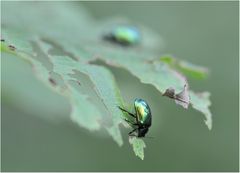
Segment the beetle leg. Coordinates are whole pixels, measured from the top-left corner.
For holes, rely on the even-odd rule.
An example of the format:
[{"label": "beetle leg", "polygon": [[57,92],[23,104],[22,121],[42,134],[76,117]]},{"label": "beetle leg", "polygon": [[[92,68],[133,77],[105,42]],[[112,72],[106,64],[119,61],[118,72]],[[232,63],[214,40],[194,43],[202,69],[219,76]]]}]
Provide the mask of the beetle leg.
[{"label": "beetle leg", "polygon": [[130,124],[132,124],[132,125],[134,124],[130,121],[126,119],[123,119]]},{"label": "beetle leg", "polygon": [[131,137],[132,136],[134,135],[130,135],[138,129],[139,128],[136,128],[134,129],[130,132],[128,133]]},{"label": "beetle leg", "polygon": [[131,116],[135,118],[137,117],[133,114],[124,109],[119,106],[118,107],[119,109],[127,113]]},{"label": "beetle leg", "polygon": [[132,125],[139,125],[136,123],[134,123],[126,119],[124,119],[125,121]]}]

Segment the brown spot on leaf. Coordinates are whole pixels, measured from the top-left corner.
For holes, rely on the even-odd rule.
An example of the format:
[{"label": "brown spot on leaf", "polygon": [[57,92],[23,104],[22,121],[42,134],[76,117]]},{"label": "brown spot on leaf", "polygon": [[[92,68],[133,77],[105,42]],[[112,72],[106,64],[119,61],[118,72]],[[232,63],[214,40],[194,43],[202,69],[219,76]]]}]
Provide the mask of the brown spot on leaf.
[{"label": "brown spot on leaf", "polygon": [[8,46],[10,50],[15,51],[16,49],[16,47],[12,45],[10,45]]},{"label": "brown spot on leaf", "polygon": [[55,80],[53,78],[49,78],[49,82],[53,85],[55,86],[57,84]]}]

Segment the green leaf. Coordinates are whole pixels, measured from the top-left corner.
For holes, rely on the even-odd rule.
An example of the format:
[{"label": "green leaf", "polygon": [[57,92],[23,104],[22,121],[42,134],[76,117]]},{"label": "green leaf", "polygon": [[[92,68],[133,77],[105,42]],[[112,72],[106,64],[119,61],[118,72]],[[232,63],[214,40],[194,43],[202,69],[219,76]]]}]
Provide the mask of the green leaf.
[{"label": "green leaf", "polygon": [[131,145],[132,143],[133,149],[134,151],[136,156],[137,156],[143,160],[144,158],[144,149],[146,146],[143,140],[140,139],[135,137],[129,137],[129,141]]},{"label": "green leaf", "polygon": [[209,92],[195,93],[191,91],[190,92],[190,96],[192,105],[194,109],[198,110],[204,114],[206,119],[205,122],[205,123],[207,126],[210,131],[212,128],[212,115],[209,108],[211,105],[210,98],[209,100],[210,94]]},{"label": "green leaf", "polygon": [[[123,24],[133,24],[129,21],[124,19],[110,19],[102,21],[96,21],[87,13],[85,9],[74,3],[54,2],[3,2],[3,9],[2,22],[3,30],[2,35],[6,42],[1,44],[1,51],[7,52],[26,60],[32,64],[36,76],[49,88],[53,91],[65,97],[70,103],[72,107],[71,117],[73,121],[81,126],[90,130],[97,130],[104,127],[108,132],[119,145],[123,144],[122,138],[119,127],[124,115],[116,106],[124,106],[119,89],[111,72],[105,67],[94,64],[98,59],[111,66],[123,68],[127,70],[133,75],[140,79],[142,83],[150,84],[163,94],[168,88],[173,88],[176,93],[180,93],[188,83],[187,80],[178,70],[186,74],[191,74],[196,77],[205,76],[205,71],[201,68],[174,59],[170,56],[166,56],[159,59],[160,51],[162,43],[160,38],[157,34],[143,26],[137,25],[141,32],[141,43],[133,47],[123,47],[103,40],[102,37],[109,28]],[[210,102],[208,96],[203,96],[190,91],[190,102],[195,109],[203,113],[206,117],[206,123],[209,129],[211,129],[211,114],[209,110]],[[143,149],[145,145],[142,139],[133,138],[129,141],[133,146],[134,151],[136,155],[143,159],[144,155]],[[15,46],[17,50],[10,50],[9,45]],[[188,98],[188,91],[184,92]],[[33,8],[36,4],[39,8]]]},{"label": "green leaf", "polygon": [[160,57],[160,61],[161,61],[169,65],[174,65],[176,63],[176,59],[171,56],[167,55],[163,56]]},{"label": "green leaf", "polygon": [[42,81],[37,79],[33,72],[33,70],[29,64],[16,56],[5,52],[1,52],[1,61],[2,65],[1,69],[2,75],[1,81],[2,99],[3,103],[8,104],[27,114],[37,116],[53,123],[65,121],[69,121],[69,116],[70,106],[66,98],[54,92],[50,89],[44,85]]},{"label": "green leaf", "polygon": [[[67,79],[69,74],[73,73],[74,70],[78,71],[87,75],[90,79],[94,86],[95,91],[103,103],[106,109],[109,117],[105,117],[104,120],[106,119],[109,120],[107,121],[112,120],[111,124],[106,126],[106,128],[112,136],[116,142],[120,145],[122,145],[122,139],[118,125],[122,122],[121,116],[121,112],[117,107],[118,105],[122,105],[122,99],[120,96],[118,88],[116,86],[115,80],[111,73],[106,69],[106,68],[94,65],[83,64],[79,62],[74,61],[71,59],[67,57],[55,56],[51,56],[49,55],[53,64],[55,73],[59,74],[65,78],[65,80]],[[85,115],[81,113],[81,108],[78,108],[79,113],[77,114],[84,116],[85,118]],[[87,125],[92,122],[86,122],[82,121]],[[85,81],[79,81],[81,82],[79,83],[83,82]],[[115,129],[112,128],[114,127]]]},{"label": "green leaf", "polygon": [[[203,79],[207,78],[208,74],[209,73],[207,68],[202,67],[198,65],[193,64],[182,60],[180,60],[169,55],[165,55],[160,57],[160,61],[165,63],[167,64],[174,69],[181,71],[184,74],[188,76],[192,77],[196,79]],[[156,61],[158,59],[156,59],[152,61]]]},{"label": "green leaf", "polygon": [[196,65],[193,64],[185,61],[180,61],[178,65],[178,66],[181,71],[182,72],[187,75],[191,76],[198,79],[202,79],[206,78],[208,74],[208,70],[206,68]]},{"label": "green leaf", "polygon": [[[96,130],[100,128],[100,126],[98,122],[101,116],[100,112],[99,112],[93,104],[87,100],[87,96],[76,91],[70,84],[68,80],[70,78],[63,78],[66,76],[62,76],[64,81],[64,86],[53,86],[49,79],[51,78],[50,75],[51,71],[49,71],[38,61],[24,53],[16,51],[13,53],[19,57],[24,59],[31,63],[34,69],[35,73],[36,76],[50,88],[59,94],[63,95],[64,96],[68,99],[71,104],[72,108],[72,112],[71,115],[72,119],[80,125],[91,130]],[[84,116],[79,116],[81,115],[86,115]]]}]

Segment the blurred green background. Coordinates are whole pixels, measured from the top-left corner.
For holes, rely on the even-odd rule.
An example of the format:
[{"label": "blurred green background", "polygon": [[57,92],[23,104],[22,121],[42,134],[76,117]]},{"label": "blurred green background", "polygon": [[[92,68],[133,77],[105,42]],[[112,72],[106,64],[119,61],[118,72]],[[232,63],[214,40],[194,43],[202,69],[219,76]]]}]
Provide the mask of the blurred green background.
[{"label": "blurred green background", "polygon": [[[1,59],[2,95],[1,127],[2,133],[1,157],[2,171],[238,171],[239,157],[239,133],[238,129],[239,121],[238,112],[239,102],[238,97],[239,93],[238,88],[239,79],[238,72],[238,37],[238,2],[78,2],[87,8],[96,19],[101,19],[114,16],[123,16],[135,22],[145,25],[161,34],[165,43],[165,48],[163,52],[209,68],[211,73],[209,79],[201,81],[189,79],[190,85],[195,91],[210,91],[212,104],[211,109],[213,116],[213,128],[210,132],[203,122],[204,116],[191,108],[187,111],[178,106],[175,106],[171,100],[162,97],[153,86],[144,84],[124,70],[115,68],[110,68],[115,76],[125,100],[130,104],[137,96],[146,99],[151,106],[153,117],[153,123],[148,136],[154,136],[154,139],[145,139],[146,145],[144,162],[135,156],[128,142],[128,129],[122,128],[125,144],[120,149],[111,138],[101,132],[92,133],[79,127],[66,119],[70,108],[67,102],[61,97],[53,93],[39,82],[33,75],[30,67],[23,61],[11,56],[6,59]],[[16,86],[20,88],[20,92],[7,92]],[[42,118],[51,115],[51,120]],[[35,106],[34,110],[30,107],[34,102]],[[18,76],[25,75],[24,79]],[[59,104],[64,105],[59,108]]]}]

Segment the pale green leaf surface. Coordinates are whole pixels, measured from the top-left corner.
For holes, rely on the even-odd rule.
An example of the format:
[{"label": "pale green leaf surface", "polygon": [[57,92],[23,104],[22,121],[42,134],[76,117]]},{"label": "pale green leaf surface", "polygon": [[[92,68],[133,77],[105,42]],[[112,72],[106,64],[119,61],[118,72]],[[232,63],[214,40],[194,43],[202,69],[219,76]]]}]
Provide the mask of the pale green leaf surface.
[{"label": "pale green leaf surface", "polygon": [[[114,130],[114,132],[115,133],[111,132],[110,133],[116,142],[120,145],[122,145],[122,139],[118,125],[122,120],[121,116],[121,112],[117,107],[118,105],[122,105],[123,104],[117,87],[116,86],[115,80],[112,75],[106,68],[94,65],[82,64],[84,63],[77,62],[67,57],[55,56],[49,56],[54,66],[54,72],[55,72],[63,76],[67,76],[72,73],[74,69],[89,76],[90,80],[91,80],[95,87],[95,90],[98,95],[102,101],[107,110],[108,114],[112,120],[112,124],[108,127],[106,127],[108,131],[113,130],[112,126],[113,126],[118,130]],[[83,122],[87,124],[89,123]],[[81,109],[78,110],[81,111]]]},{"label": "pale green leaf surface", "polygon": [[146,146],[143,140],[140,139],[135,137],[129,137],[129,141],[131,145],[132,143],[134,151],[136,156],[137,156],[143,160],[144,158],[144,149]]},{"label": "pale green leaf surface", "polygon": [[[106,21],[94,21],[82,7],[76,8],[73,3],[70,5],[63,2],[42,2],[20,3],[21,8],[14,8],[20,4],[16,2],[4,3],[2,24],[3,28],[3,38],[7,39],[7,44],[15,44],[17,51],[10,51],[6,46],[3,50],[12,53],[27,60],[33,64],[36,75],[54,91],[65,96],[71,104],[72,108],[72,112],[71,116],[73,120],[83,127],[93,130],[98,129],[103,126],[120,146],[122,143],[122,137],[118,126],[121,121],[122,112],[118,110],[117,105],[123,105],[120,93],[115,82],[113,75],[105,67],[101,67],[93,64],[95,60],[99,59],[112,66],[124,68],[139,79],[142,83],[151,84],[163,94],[170,86],[174,88],[176,92],[180,92],[187,82],[186,78],[174,69],[184,70],[188,73],[194,73],[198,75],[203,72],[192,66],[183,66],[173,67],[170,65],[173,61],[169,58],[164,61],[151,61],[160,55],[158,48],[161,49],[161,41],[158,35],[144,27],[140,26],[142,38],[141,44],[130,48],[112,44],[102,40],[102,36],[107,28],[115,25],[124,24],[132,24],[128,21],[118,21],[114,19]],[[32,42],[36,42],[39,39],[62,51],[59,55],[49,54],[48,49],[43,48],[46,55],[50,60],[53,66],[53,71],[62,77],[65,87],[53,86],[49,80],[49,69],[45,68],[41,63],[29,56],[21,55],[20,50],[32,56],[36,54],[32,49]],[[94,85],[94,89],[105,108],[108,114],[103,117],[103,113],[91,102],[88,95],[78,91],[72,86],[70,81],[75,80],[71,75],[75,70],[88,76],[91,81]],[[209,98],[195,93],[191,91],[190,98],[193,108],[205,114],[207,127],[211,130],[211,114],[209,110],[210,103]],[[142,139],[132,139],[133,148],[135,152],[139,157],[143,158],[143,149],[145,145]],[[110,123],[103,124],[102,118],[110,119]],[[88,115],[88,117],[81,117],[79,114]],[[41,41],[36,44],[43,43]]]},{"label": "pale green leaf surface", "polygon": [[68,85],[70,101],[72,106],[72,111],[71,116],[72,120],[81,126],[86,128],[90,130],[97,130],[101,127],[100,126],[99,122],[101,118],[101,114],[99,110],[89,101],[87,96],[82,94],[77,91],[73,87],[69,86]]},{"label": "pale green leaf surface", "polygon": [[212,115],[209,108],[211,105],[210,98],[209,100],[210,94],[209,92],[195,93],[191,91],[190,92],[190,98],[192,106],[194,109],[198,110],[204,114],[206,119],[205,122],[205,123],[207,126],[210,131],[212,128]]},{"label": "pale green leaf surface", "polygon": [[[113,138],[119,145],[123,145],[122,137],[120,132],[119,125],[122,121],[121,114],[123,113],[116,107],[123,104],[120,93],[114,81],[114,77],[112,75],[108,70],[103,67],[98,66],[94,65],[90,65],[77,62],[68,57],[46,55],[50,60],[53,65],[53,71],[61,76],[66,86],[64,89],[57,86],[53,87],[49,81],[50,76],[49,75],[50,71],[47,70],[41,63],[30,57],[24,53],[16,51],[9,51],[5,44],[2,44],[2,50],[8,50],[8,52],[12,53],[26,60],[32,64],[36,75],[41,80],[50,87],[57,92],[67,97],[71,103],[72,109],[71,117],[73,121],[77,123],[81,126],[86,128],[90,130],[95,130],[100,128],[100,124],[104,126]],[[101,123],[100,118],[102,118],[98,110],[87,100],[87,96],[80,93],[67,82],[74,79],[69,75],[74,73],[73,70],[77,70],[88,75],[94,84],[96,91],[103,102],[107,109],[110,117],[108,117],[112,122],[108,124]],[[43,49],[47,52],[47,46],[42,46],[46,44],[41,44]],[[103,119],[106,120],[106,118]]]},{"label": "pale green leaf surface", "polygon": [[67,99],[46,87],[42,81],[37,79],[33,72],[33,70],[29,63],[9,53],[1,52],[1,91],[2,101],[30,115],[34,115],[49,121],[53,123],[69,120],[69,111],[70,105]]},{"label": "pale green leaf surface", "polygon": [[64,88],[57,86],[51,86],[53,85],[49,82],[50,74],[49,76],[50,71],[47,70],[40,62],[36,60],[24,53],[15,51],[15,52],[17,56],[26,60],[32,64],[34,72],[35,72],[36,76],[48,86],[56,92],[68,98],[70,102],[72,107],[72,111],[71,116],[73,120],[79,124],[79,125],[89,129],[90,130],[96,130],[100,128],[99,122],[98,122],[101,116],[100,112],[99,112],[93,104],[87,100],[87,96],[76,91],[69,83],[68,77],[64,81],[66,86]]}]

